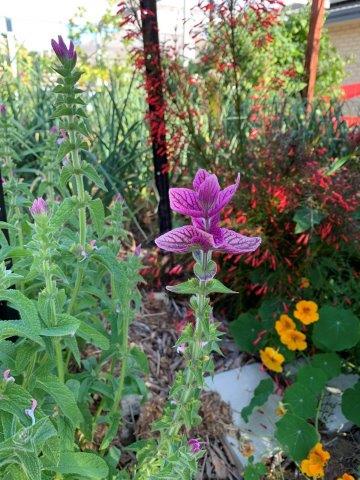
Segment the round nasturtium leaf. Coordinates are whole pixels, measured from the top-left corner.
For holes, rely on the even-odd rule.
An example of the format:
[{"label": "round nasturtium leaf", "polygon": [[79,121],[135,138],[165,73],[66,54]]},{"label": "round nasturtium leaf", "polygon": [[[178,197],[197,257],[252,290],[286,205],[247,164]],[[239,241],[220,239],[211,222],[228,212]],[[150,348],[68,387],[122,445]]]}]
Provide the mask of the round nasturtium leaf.
[{"label": "round nasturtium leaf", "polygon": [[319,436],[315,428],[304,420],[304,419],[293,414],[287,413],[282,419],[277,422],[275,436],[284,450],[294,461],[298,462],[306,458],[309,452],[319,440]]},{"label": "round nasturtium leaf", "polygon": [[261,324],[256,320],[254,316],[249,313],[245,313],[240,315],[237,319],[230,324],[230,331],[234,337],[235,341],[241,350],[246,351],[251,353],[255,351],[259,348],[259,345],[255,346],[253,342],[257,339],[258,335],[261,330]]},{"label": "round nasturtium leaf", "polygon": [[320,319],[314,326],[312,338],[315,345],[319,348],[332,351],[342,351],[353,347],[360,341],[360,320],[349,310],[331,306],[324,306],[319,310]]},{"label": "round nasturtium leaf", "polygon": [[327,377],[324,371],[318,368],[316,368],[310,365],[306,365],[298,371],[296,379],[298,383],[307,388],[316,395],[320,393],[324,388],[327,382]]},{"label": "round nasturtium leaf", "polygon": [[297,382],[292,385],[286,389],[283,399],[284,404],[286,409],[291,413],[305,419],[311,419],[315,417],[317,409],[318,403],[317,395],[311,391],[302,384]]},{"label": "round nasturtium leaf", "polygon": [[344,391],[342,398],[342,411],[345,417],[349,420],[355,424],[360,427],[360,380],[353,387],[348,389]]},{"label": "round nasturtium leaf", "polygon": [[341,360],[339,356],[335,353],[323,353],[314,355],[311,359],[311,364],[313,367],[321,369],[326,375],[328,380],[337,376],[341,373]]}]

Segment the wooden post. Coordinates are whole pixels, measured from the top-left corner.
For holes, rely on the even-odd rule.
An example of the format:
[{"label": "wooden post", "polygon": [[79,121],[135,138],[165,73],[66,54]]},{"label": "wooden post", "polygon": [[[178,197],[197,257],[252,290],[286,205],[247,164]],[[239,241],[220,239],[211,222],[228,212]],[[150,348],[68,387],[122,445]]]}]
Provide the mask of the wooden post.
[{"label": "wooden post", "polygon": [[314,96],[319,55],[321,35],[324,21],[325,9],[325,0],[312,0],[309,28],[305,61],[305,68],[306,82],[307,84],[304,90],[304,96],[307,101],[307,109],[309,112]]},{"label": "wooden post", "polygon": [[172,228],[170,204],[169,199],[169,189],[168,166],[166,136],[165,113],[164,88],[163,72],[161,66],[156,0],[140,0],[142,31],[144,50],[144,55],[146,74],[146,86],[149,115],[150,131],[152,143],[154,169],[155,171],[155,182],[159,195],[158,217],[160,233],[168,232]]}]

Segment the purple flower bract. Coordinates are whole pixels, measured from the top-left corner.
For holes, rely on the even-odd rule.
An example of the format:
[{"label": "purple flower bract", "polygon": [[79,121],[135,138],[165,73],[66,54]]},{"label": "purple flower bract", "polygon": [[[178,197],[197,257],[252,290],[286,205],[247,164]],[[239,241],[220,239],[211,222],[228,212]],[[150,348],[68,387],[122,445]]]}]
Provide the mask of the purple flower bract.
[{"label": "purple flower bract", "polygon": [[217,177],[201,168],[197,173],[193,182],[193,189],[183,188],[172,188],[169,193],[171,207],[174,211],[191,217],[192,225],[176,228],[162,235],[155,240],[157,246],[169,252],[184,253],[196,250],[210,251],[216,250],[234,254],[254,252],[259,246],[262,240],[258,237],[248,237],[219,226],[220,220],[220,211],[229,203],[239,186],[240,176],[238,175],[235,183],[221,190]]}]

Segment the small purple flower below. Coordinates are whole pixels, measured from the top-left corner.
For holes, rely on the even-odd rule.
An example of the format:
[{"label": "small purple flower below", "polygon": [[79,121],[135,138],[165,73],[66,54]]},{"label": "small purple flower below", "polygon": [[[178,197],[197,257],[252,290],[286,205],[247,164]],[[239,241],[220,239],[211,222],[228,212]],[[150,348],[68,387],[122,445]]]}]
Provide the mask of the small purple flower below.
[{"label": "small purple flower below", "polygon": [[62,37],[63,36],[58,36],[58,42],[53,39],[51,40],[51,44],[53,49],[55,53],[58,58],[63,64],[69,61],[77,62],[76,61],[77,55],[72,41],[70,41],[69,46],[70,47],[67,47]]},{"label": "small purple flower below", "polygon": [[0,114],[1,116],[5,116],[7,112],[7,108],[5,104],[0,104]]},{"label": "small purple flower below", "polygon": [[14,377],[10,375],[10,369],[8,369],[3,372],[3,377],[6,382],[15,382],[15,378]]},{"label": "small purple flower below", "polygon": [[201,450],[201,444],[198,439],[192,438],[188,440],[188,444],[192,452],[192,453],[196,454],[197,453]]},{"label": "small purple flower below", "polygon": [[46,215],[48,212],[48,206],[46,202],[43,198],[39,197],[40,198],[35,199],[32,205],[29,210],[32,216],[34,217],[37,215]]},{"label": "small purple flower below", "polygon": [[32,399],[32,401],[31,408],[27,409],[25,409],[25,414],[31,418],[32,425],[36,424],[35,423],[35,410],[37,406],[37,401],[34,399]]},{"label": "small purple flower below", "polygon": [[170,201],[171,207],[174,211],[191,217],[192,225],[176,228],[158,237],[155,241],[158,247],[170,252],[183,253],[201,249],[206,252],[214,250],[235,254],[254,252],[259,246],[262,240],[258,237],[248,237],[219,226],[220,220],[220,211],[230,202],[238,187],[240,178],[238,174],[235,184],[221,190],[217,177],[201,168],[196,174],[193,184],[194,190],[183,188],[170,188]]}]

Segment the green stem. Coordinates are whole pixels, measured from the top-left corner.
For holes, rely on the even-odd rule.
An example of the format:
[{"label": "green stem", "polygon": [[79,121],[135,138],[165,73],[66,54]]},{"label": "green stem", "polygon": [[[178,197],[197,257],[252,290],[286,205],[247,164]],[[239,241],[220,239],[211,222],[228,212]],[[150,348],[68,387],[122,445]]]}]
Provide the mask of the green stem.
[{"label": "green stem", "polygon": [[80,290],[84,274],[84,269],[82,266],[78,266],[77,274],[74,288],[71,297],[69,305],[67,311],[68,314],[72,314],[72,312],[76,302],[78,294]]},{"label": "green stem", "polygon": [[[52,275],[50,272],[48,263],[45,260],[43,263],[43,271],[45,279],[46,289],[49,298],[50,312],[50,317],[51,325],[54,326],[57,324],[57,316],[55,300],[54,296],[56,288],[52,279]],[[61,340],[58,338],[53,338],[52,341],[55,352],[56,363],[59,380],[64,384],[65,374],[64,361],[63,361]]]}]

